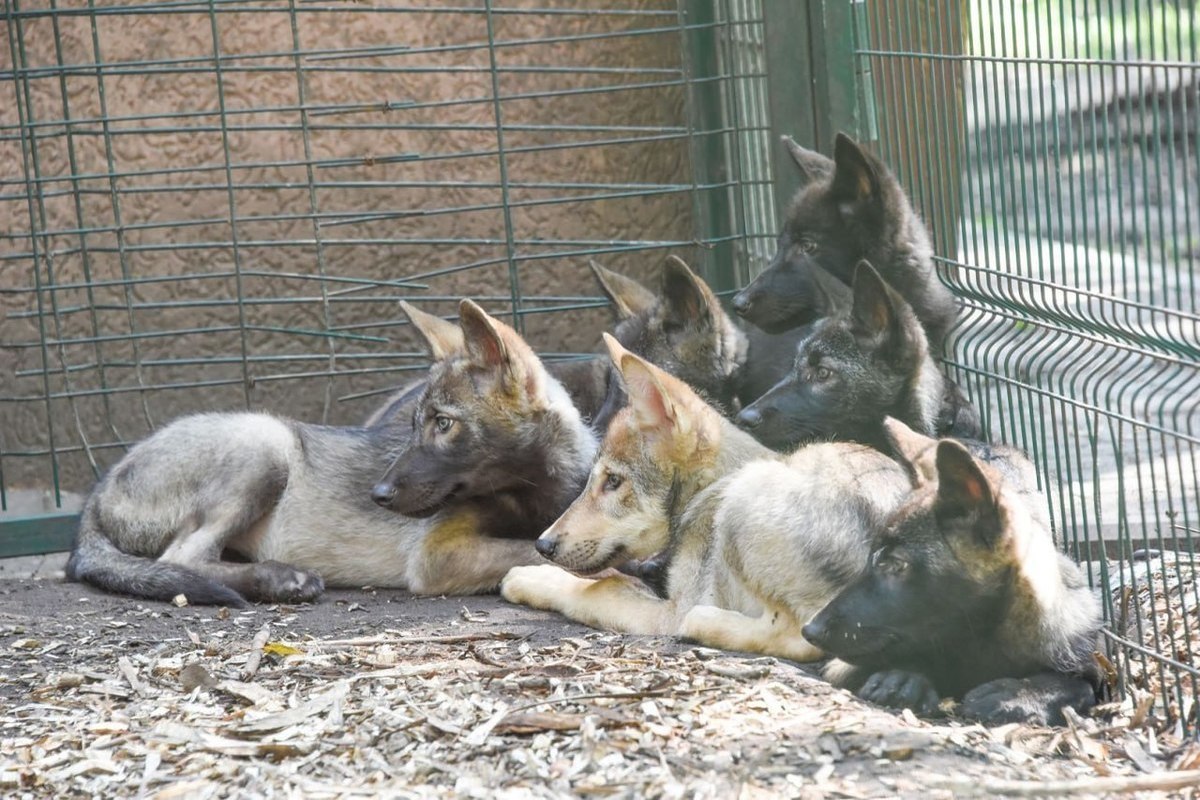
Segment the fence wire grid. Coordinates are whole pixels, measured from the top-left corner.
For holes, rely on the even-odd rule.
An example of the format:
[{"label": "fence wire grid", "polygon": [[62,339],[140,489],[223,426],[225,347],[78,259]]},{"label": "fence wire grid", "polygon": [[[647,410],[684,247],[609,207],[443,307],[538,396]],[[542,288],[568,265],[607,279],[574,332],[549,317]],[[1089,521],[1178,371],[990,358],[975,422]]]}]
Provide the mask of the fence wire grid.
[{"label": "fence wire grid", "polygon": [[[772,40],[827,60],[813,114],[873,145],[908,187],[934,232],[941,275],[963,302],[945,364],[977,403],[991,437],[1021,446],[1036,458],[1061,540],[1105,598],[1110,652],[1126,689],[1153,693],[1160,717],[1195,731],[1200,595],[1194,576],[1198,520],[1200,173],[1197,162],[1200,12],[1191,0],[842,0],[796,5],[766,0],[593,0],[582,2],[361,3],[334,0],[8,0],[0,65],[0,523],[1,555],[52,549],[67,540],[80,497],[128,445],[182,412],[250,407],[335,423],[354,423],[426,360],[395,306],[402,297],[447,317],[463,295],[512,318],[547,359],[589,353],[608,315],[585,266],[589,257],[652,284],[663,254],[683,254],[723,290],[742,285],[769,261],[778,224],[776,134],[795,122],[770,116],[776,99],[813,89],[770,70]],[[829,142],[795,131],[802,142],[828,150]]]}]

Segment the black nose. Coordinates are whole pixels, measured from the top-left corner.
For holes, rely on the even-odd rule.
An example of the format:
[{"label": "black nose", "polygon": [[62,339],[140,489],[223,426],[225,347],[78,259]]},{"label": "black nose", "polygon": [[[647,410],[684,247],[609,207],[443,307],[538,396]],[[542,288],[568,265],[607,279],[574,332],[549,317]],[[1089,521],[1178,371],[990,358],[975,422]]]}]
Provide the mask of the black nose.
[{"label": "black nose", "polygon": [[827,636],[827,627],[823,620],[819,618],[815,618],[802,627],[802,634],[806,640],[815,645],[820,646]]},{"label": "black nose", "polygon": [[763,416],[760,410],[751,406],[744,409],[737,415],[736,422],[740,428],[749,430],[757,427],[763,422]]},{"label": "black nose", "polygon": [[557,547],[557,540],[540,538],[535,541],[535,548],[541,555],[547,558],[551,558],[555,552]]},{"label": "black nose", "polygon": [[396,488],[388,483],[379,483],[374,486],[371,493],[372,500],[377,504],[388,509],[396,496]]},{"label": "black nose", "polygon": [[744,316],[749,310],[752,304],[750,299],[745,292],[740,292],[732,298],[731,305],[736,313]]}]

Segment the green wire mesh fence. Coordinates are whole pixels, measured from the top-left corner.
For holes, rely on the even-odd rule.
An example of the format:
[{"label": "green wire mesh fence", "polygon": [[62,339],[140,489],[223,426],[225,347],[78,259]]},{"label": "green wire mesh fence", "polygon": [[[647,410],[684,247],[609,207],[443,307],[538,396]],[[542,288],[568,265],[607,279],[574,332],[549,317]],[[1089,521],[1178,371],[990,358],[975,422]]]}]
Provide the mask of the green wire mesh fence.
[{"label": "green wire mesh fence", "polygon": [[80,496],[129,443],[182,412],[253,406],[312,420],[355,423],[425,359],[395,309],[402,296],[447,317],[464,294],[508,313],[548,359],[591,351],[608,317],[585,269],[588,257],[649,281],[667,251],[688,257],[722,290],[743,284],[770,259],[778,218],[776,132],[827,150],[829,131],[842,127],[876,147],[910,189],[934,231],[942,276],[962,297],[964,315],[946,355],[949,368],[978,403],[992,437],[1025,447],[1036,457],[1063,545],[1082,562],[1106,599],[1112,660],[1125,690],[1150,692],[1162,718],[1194,727],[1200,600],[1195,578],[1200,412],[1200,317],[1196,287],[1200,229],[1198,8],[1187,0],[837,0],[800,4],[771,0],[599,0],[500,5],[489,0],[363,4],[337,0],[8,0],[0,56],[0,541],[0,555],[54,549],[68,541]]},{"label": "green wire mesh fence", "polygon": [[[462,295],[513,316],[548,359],[591,351],[608,317],[585,266],[589,256],[649,280],[667,251],[683,252],[702,266],[745,252],[741,193],[770,190],[767,175],[742,188],[734,156],[767,152],[766,132],[746,112],[747,90],[766,79],[751,63],[755,27],[711,4],[641,1],[537,4],[313,2],[309,0],[13,0],[5,4],[0,87],[0,307],[0,496],[7,554],[64,543],[80,496],[128,444],[175,415],[196,410],[254,406],[307,419],[344,423],[362,420],[383,392],[426,363],[397,313],[399,297],[418,299],[431,311],[449,316]],[[722,165],[703,176],[694,163]]]},{"label": "green wire mesh fence", "polygon": [[873,77],[881,151],[921,202],[939,244],[941,274],[961,297],[964,312],[946,361],[979,406],[991,437],[1020,445],[1035,456],[1062,544],[1088,567],[1091,580],[1105,595],[1111,653],[1125,690],[1151,693],[1163,718],[1195,727],[1200,625],[1196,546],[1200,539],[1198,448],[1200,442],[1200,165],[1197,160],[1200,112],[1200,10],[1194,2],[1059,0],[1044,2],[911,3],[885,0],[857,6],[860,20],[856,57]]}]

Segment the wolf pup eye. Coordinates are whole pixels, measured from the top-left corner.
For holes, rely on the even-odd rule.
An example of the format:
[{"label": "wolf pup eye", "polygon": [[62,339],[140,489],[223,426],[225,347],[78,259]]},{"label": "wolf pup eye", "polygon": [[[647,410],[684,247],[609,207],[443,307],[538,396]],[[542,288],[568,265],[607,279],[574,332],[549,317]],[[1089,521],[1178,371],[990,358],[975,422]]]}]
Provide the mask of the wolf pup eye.
[{"label": "wolf pup eye", "polygon": [[444,433],[451,429],[454,424],[454,420],[447,416],[438,414],[434,420],[436,430],[440,433]]},{"label": "wolf pup eye", "polygon": [[825,382],[829,380],[833,377],[833,371],[826,367],[818,367],[813,370],[812,376],[814,380],[820,382]]},{"label": "wolf pup eye", "polygon": [[802,238],[799,243],[799,247],[801,251],[807,254],[811,254],[817,250],[817,243],[813,240],[809,238]]},{"label": "wolf pup eye", "polygon": [[618,475],[609,473],[603,485],[603,491],[608,492],[614,491],[620,487],[623,483],[623,478]]}]

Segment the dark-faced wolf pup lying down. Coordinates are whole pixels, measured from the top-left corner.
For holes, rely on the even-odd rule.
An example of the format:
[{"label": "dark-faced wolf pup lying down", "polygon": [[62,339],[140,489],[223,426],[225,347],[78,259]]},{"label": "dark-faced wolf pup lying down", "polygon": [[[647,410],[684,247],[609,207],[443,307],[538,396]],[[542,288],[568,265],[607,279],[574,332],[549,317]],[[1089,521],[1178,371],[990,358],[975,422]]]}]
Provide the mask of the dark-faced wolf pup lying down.
[{"label": "dark-faced wolf pup lying down", "polygon": [[1056,548],[1032,465],[1024,455],[1008,447],[925,438],[892,421],[888,426],[894,445],[917,486],[911,497],[890,516],[878,534],[866,570],[803,628],[805,638],[837,658],[826,668],[826,677],[871,701],[928,714],[936,711],[940,698],[959,698],[961,715],[991,724],[1018,722],[1064,725],[1063,707],[1083,712],[1095,705],[1103,690],[1096,657],[1101,623],[1100,604],[1076,563]]},{"label": "dark-faced wolf pup lying down", "polygon": [[[319,597],[324,585],[396,587],[427,594],[493,591],[511,566],[539,561],[531,541],[578,495],[598,444],[565,392],[516,332],[464,299],[452,343],[444,341],[445,325],[431,327],[426,336],[436,359],[408,419],[373,428],[335,428],[253,413],[202,414],[178,419],[138,444],[102,478],[85,505],[66,576],[114,592],[166,601],[181,593],[192,603],[242,605],[247,601],[306,601]],[[242,563],[223,559],[226,551],[242,557]]]}]

